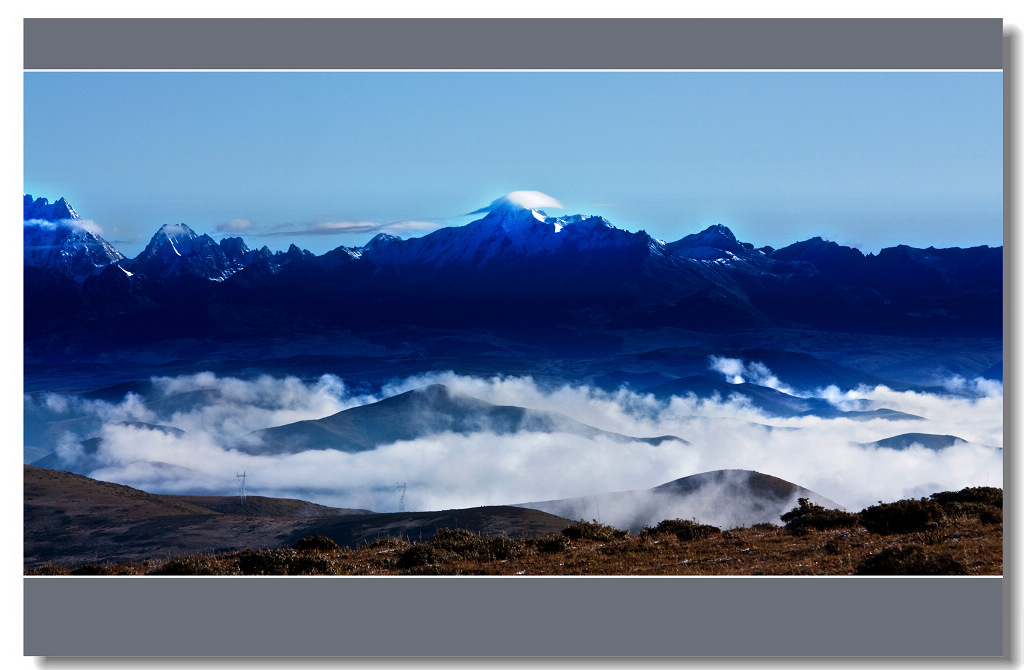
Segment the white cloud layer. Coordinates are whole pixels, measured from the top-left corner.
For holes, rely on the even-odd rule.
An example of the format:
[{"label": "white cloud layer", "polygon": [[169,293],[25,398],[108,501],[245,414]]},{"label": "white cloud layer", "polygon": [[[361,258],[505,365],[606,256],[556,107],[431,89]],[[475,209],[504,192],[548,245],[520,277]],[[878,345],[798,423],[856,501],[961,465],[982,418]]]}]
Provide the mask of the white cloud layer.
[{"label": "white cloud layer", "polygon": [[[133,393],[116,403],[51,394],[26,398],[26,410],[64,421],[50,426],[48,446],[69,458],[82,458],[80,440],[97,436],[103,438],[88,475],[154,492],[235,494],[235,473],[247,471],[249,494],[300,498],[328,505],[394,511],[399,503],[395,485],[406,482],[408,509],[441,509],[543,500],[648,488],[696,473],[720,469],[749,469],[787,479],[856,511],[874,503],[972,486],[1002,486],[1002,386],[995,382],[955,382],[978,393],[976,397],[899,392],[881,386],[842,393],[833,387],[822,392],[837,408],[887,408],[925,417],[925,421],[869,419],[773,418],[742,401],[677,396],[667,401],[623,389],[612,393],[583,385],[543,388],[527,377],[465,377],[449,372],[412,377],[386,386],[378,396],[353,394],[340,378],[327,374],[314,381],[264,376],[249,381],[206,373],[153,379],[157,393],[146,402]],[[566,433],[441,434],[383,446],[367,452],[309,451],[287,455],[252,455],[236,447],[258,444],[251,431],[301,420],[318,418],[431,383],[443,383],[455,391],[496,404],[558,412],[601,429],[638,437],[676,435],[691,442],[666,441],[658,446],[587,438]],[[901,451],[862,445],[908,432],[956,435],[967,441],[935,452],[917,445]],[[774,380],[769,370],[741,363],[736,374]],[[171,426],[185,433],[168,432],[152,426]],[[734,369],[721,358],[723,375]]]}]

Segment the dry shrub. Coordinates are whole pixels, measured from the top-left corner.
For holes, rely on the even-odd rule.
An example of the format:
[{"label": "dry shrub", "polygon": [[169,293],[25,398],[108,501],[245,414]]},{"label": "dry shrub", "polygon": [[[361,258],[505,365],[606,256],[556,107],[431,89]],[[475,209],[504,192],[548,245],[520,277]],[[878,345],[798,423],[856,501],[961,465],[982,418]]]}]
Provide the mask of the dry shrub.
[{"label": "dry shrub", "polygon": [[58,565],[51,562],[36,568],[25,570],[25,576],[46,576],[69,575],[71,571],[67,566]]},{"label": "dry shrub", "polygon": [[918,500],[910,499],[868,507],[860,512],[860,523],[871,532],[879,534],[892,534],[934,529],[944,516],[944,512],[942,506],[931,500],[922,498]]},{"label": "dry shrub", "polygon": [[439,530],[429,542],[436,549],[453,553],[462,556],[468,556],[478,553],[484,541],[482,537],[471,531],[463,529],[454,529],[444,528]]},{"label": "dry shrub", "polygon": [[115,567],[104,564],[88,564],[71,570],[70,574],[78,576],[94,576],[99,575],[106,576],[119,574]]},{"label": "dry shrub", "polygon": [[966,575],[967,571],[964,565],[948,554],[926,555],[922,547],[918,545],[910,545],[906,547],[890,547],[875,555],[869,556],[859,563],[854,574],[859,575]]},{"label": "dry shrub", "polygon": [[[448,563],[458,559],[458,554],[427,544],[415,544],[398,556],[397,567],[407,570],[413,568]],[[421,572],[419,574],[426,574]]]},{"label": "dry shrub", "polygon": [[194,554],[169,560],[150,574],[159,575],[225,575],[238,574],[237,568],[229,562],[219,561],[214,557],[206,554]]},{"label": "dry shrub", "polygon": [[379,537],[366,545],[367,548],[378,551],[405,549],[409,547],[410,543],[404,539],[389,537]]},{"label": "dry shrub", "polygon": [[333,556],[320,553],[302,553],[292,548],[277,548],[243,552],[238,555],[237,564],[241,573],[245,575],[335,575],[344,573],[342,564]]},{"label": "dry shrub", "polygon": [[526,542],[520,538],[512,538],[505,536],[497,536],[489,538],[485,541],[484,548],[487,558],[483,560],[507,560],[519,558],[526,554],[527,548]]},{"label": "dry shrub", "polygon": [[334,540],[322,535],[316,535],[314,536],[308,536],[301,539],[295,543],[294,548],[300,552],[315,552],[319,553],[336,552],[340,550],[339,546]]},{"label": "dry shrub", "polygon": [[440,529],[429,542],[413,545],[399,556],[397,564],[399,568],[407,569],[441,565],[458,561],[468,561],[485,562],[514,559],[526,555],[527,545],[523,539],[500,536],[486,538],[466,529]]},{"label": "dry shrub", "polygon": [[621,530],[611,526],[599,523],[595,520],[588,522],[581,520],[561,531],[563,535],[571,540],[609,541],[626,537],[630,531]]},{"label": "dry shrub", "polygon": [[533,539],[533,543],[539,553],[557,553],[566,551],[572,547],[571,540],[565,535],[560,534],[558,535],[551,535],[541,536]]},{"label": "dry shrub", "polygon": [[941,505],[947,517],[952,518],[961,518],[963,519],[974,518],[979,520],[983,523],[1002,523],[1003,513],[1002,508],[991,504],[976,502],[948,502]]},{"label": "dry shrub", "polygon": [[1003,520],[1003,489],[992,487],[968,487],[956,492],[941,492],[930,495],[931,500],[939,504],[943,509],[946,515],[953,518],[976,518],[986,524],[1001,524]]},{"label": "dry shrub", "polygon": [[798,498],[798,507],[781,515],[780,519],[786,523],[785,528],[789,531],[800,534],[809,532],[813,530],[825,530],[841,528],[850,528],[857,525],[861,520],[857,514],[835,509],[827,509],[821,506],[810,502],[808,498]]},{"label": "dry shrub", "polygon": [[672,534],[682,541],[688,541],[700,539],[722,533],[721,528],[711,525],[701,524],[691,520],[673,519],[660,521],[654,528],[645,526],[641,529],[641,533],[650,536],[655,536]]},{"label": "dry shrub", "polygon": [[999,488],[989,487],[968,487],[956,492],[940,492],[932,494],[930,498],[944,507],[950,503],[977,503],[1002,508],[1003,491]]},{"label": "dry shrub", "polygon": [[298,556],[298,552],[290,548],[279,548],[254,551],[247,550],[238,556],[238,567],[243,575],[289,575],[289,564]]}]

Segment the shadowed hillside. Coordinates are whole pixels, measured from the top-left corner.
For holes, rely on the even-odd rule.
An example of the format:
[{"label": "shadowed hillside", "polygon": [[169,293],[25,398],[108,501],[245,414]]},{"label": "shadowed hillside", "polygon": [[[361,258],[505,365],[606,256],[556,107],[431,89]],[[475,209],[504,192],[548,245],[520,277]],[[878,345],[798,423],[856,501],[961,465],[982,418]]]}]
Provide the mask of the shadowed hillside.
[{"label": "shadowed hillside", "polygon": [[640,442],[657,445],[666,440],[686,441],[674,436],[637,438],[601,430],[557,413],[528,409],[516,406],[499,406],[466,395],[455,393],[442,384],[433,384],[370,404],[352,408],[318,420],[308,420],[261,430],[254,434],[261,439],[261,445],[248,447],[254,453],[269,454],[294,453],[311,449],[334,449],[350,452],[365,451],[387,444],[447,432],[466,434],[478,432],[506,435],[522,432],[569,433],[593,439],[602,437],[621,442]]}]

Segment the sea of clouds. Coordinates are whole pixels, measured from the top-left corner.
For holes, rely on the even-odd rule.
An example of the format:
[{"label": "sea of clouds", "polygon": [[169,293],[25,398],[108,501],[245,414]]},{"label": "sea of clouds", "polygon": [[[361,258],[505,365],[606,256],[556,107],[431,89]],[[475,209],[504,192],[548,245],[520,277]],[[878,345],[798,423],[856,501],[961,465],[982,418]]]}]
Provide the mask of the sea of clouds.
[{"label": "sea of clouds", "polygon": [[[855,511],[872,504],[971,486],[1002,486],[1003,386],[990,380],[950,379],[945,393],[900,392],[882,386],[843,391],[831,386],[814,392],[840,409],[891,409],[925,418],[896,420],[800,417],[784,419],[768,416],[739,396],[700,399],[692,396],[663,400],[624,388],[612,393],[586,385],[542,386],[529,377],[471,377],[447,372],[410,377],[384,386],[378,394],[357,394],[337,376],[325,375],[313,381],[267,376],[245,380],[206,373],[153,379],[153,391],[145,398],[131,393],[114,402],[53,393],[25,395],[25,421],[48,427],[34,436],[36,450],[56,451],[64,461],[93,478],[129,485],[149,492],[231,495],[238,491],[237,474],[246,473],[247,494],[299,498],[327,505],[385,512],[398,509],[401,484],[405,484],[405,504],[409,510],[433,510],[545,500],[650,488],[681,477],[717,469],[750,469],[794,482]],[[604,430],[637,437],[675,435],[690,442],[666,441],[657,446],[561,433],[437,434],[357,453],[323,450],[281,455],[244,454],[260,443],[253,431],[331,414],[434,383],[491,403],[557,412]],[[754,381],[783,390],[789,389],[761,364],[712,357],[710,367],[732,382]],[[909,432],[954,435],[965,440],[938,451],[916,445],[901,451],[870,446],[876,440]],[[87,455],[82,441],[99,437],[97,452]]]}]

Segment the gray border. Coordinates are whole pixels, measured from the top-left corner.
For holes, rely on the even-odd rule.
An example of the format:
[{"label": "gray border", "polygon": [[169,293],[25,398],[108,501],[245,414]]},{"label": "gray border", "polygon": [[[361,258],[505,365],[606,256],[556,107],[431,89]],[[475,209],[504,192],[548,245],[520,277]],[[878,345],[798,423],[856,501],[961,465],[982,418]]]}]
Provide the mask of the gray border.
[{"label": "gray border", "polygon": [[998,19],[364,19],[29,19],[24,20],[24,69],[654,69],[936,69],[1000,69],[1002,20]]},{"label": "gray border", "polygon": [[[799,656],[1001,656],[1002,648],[1002,614],[1001,577],[936,578],[653,578],[537,579],[470,577],[444,578],[229,578],[76,579],[26,577],[26,654],[58,656],[180,655],[195,656],[375,656],[403,657],[508,656]],[[219,607],[195,607],[215,591]],[[156,605],[125,609],[125,602]],[[99,622],[100,631],[84,623]],[[901,598],[891,598],[895,586]]]},{"label": "gray border", "polygon": [[[1019,343],[1013,334],[1020,334],[1020,310],[1013,307],[1015,300],[1019,306],[1020,295],[1019,240],[1019,195],[1014,189],[1019,172],[1018,139],[1020,117],[1019,85],[1021,28],[1007,25],[1003,38],[1003,61],[1005,65],[1003,77],[1003,201],[1004,333],[1004,381],[1003,414],[1004,444],[1017,445],[1018,430],[1013,415],[1019,415],[1019,395],[1016,383],[1019,373]],[[1016,448],[1004,452],[1004,510],[1008,510],[1010,519],[1009,532],[1004,532],[1004,611],[1003,616],[1004,656],[1020,661],[1024,654],[1020,603],[1021,593],[1019,563],[1021,553],[1019,527],[1021,498],[1014,484],[1021,460]]]},{"label": "gray border", "polygon": [[[1011,607],[1003,592],[1012,578],[505,578],[289,578],[23,578],[25,655],[126,657],[131,656],[572,656],[997,656],[1010,654]],[[554,21],[530,20],[531,43],[524,50],[518,20],[466,24],[460,20],[345,20],[341,22],[178,20],[25,19],[25,69],[226,69],[445,68],[598,68],[999,69],[1020,36],[1003,36],[1000,20],[608,20],[563,22],[551,37]],[[572,55],[585,35],[566,29],[585,26],[614,33],[579,62]],[[326,27],[358,32],[317,44],[298,27],[325,31]],[[425,35],[438,39],[438,29],[459,39],[441,46],[422,43]],[[1014,210],[1008,181],[1004,215],[1009,223]],[[252,44],[255,29],[272,32],[271,40]],[[1018,555],[1013,534],[1007,536],[1006,556]],[[404,43],[389,31],[400,25],[412,41]],[[1010,179],[1014,164],[1007,151],[1004,179]],[[1004,133],[1013,135],[1012,115],[1006,112]],[[193,31],[186,42],[177,41],[184,26]],[[1014,94],[1006,87],[1004,105],[1010,105]],[[1008,370],[1013,339],[1006,338]],[[873,29],[875,41],[861,41]]]}]

